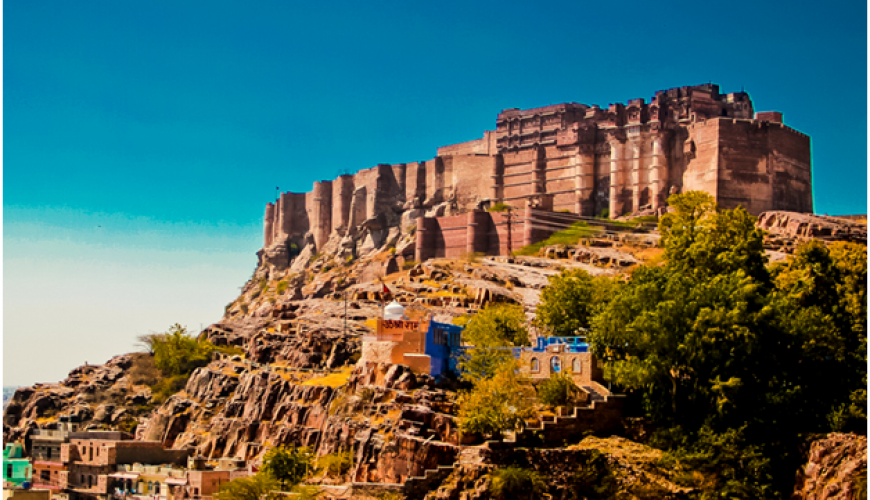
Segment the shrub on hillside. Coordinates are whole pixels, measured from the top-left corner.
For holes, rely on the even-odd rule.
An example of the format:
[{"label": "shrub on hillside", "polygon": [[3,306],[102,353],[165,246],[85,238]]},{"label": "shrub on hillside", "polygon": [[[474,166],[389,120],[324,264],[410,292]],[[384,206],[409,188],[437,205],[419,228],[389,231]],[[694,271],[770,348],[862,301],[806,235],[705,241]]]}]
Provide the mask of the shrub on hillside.
[{"label": "shrub on hillside", "polygon": [[546,491],[547,485],[544,477],[535,471],[514,466],[497,469],[490,474],[491,480],[489,491],[495,499],[505,499],[528,500],[541,498]]},{"label": "shrub on hillside", "polygon": [[563,374],[553,374],[550,378],[546,380],[538,386],[538,398],[541,403],[548,407],[566,406],[578,389],[572,380]]}]

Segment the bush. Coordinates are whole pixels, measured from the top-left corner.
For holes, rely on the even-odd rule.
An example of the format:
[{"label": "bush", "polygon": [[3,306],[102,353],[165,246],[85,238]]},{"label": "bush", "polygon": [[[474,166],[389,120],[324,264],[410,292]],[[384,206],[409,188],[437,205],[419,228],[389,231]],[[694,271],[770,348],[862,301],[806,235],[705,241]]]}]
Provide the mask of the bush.
[{"label": "bush", "polygon": [[609,466],[606,456],[596,449],[591,449],[589,458],[584,460],[579,468],[569,480],[568,489],[575,498],[604,499],[609,499],[614,497],[618,489],[618,483]]},{"label": "bush", "polygon": [[525,313],[522,306],[511,304],[498,304],[490,303],[470,319],[463,333],[464,340],[475,346],[486,347],[526,346],[530,345]]},{"label": "bush", "polygon": [[546,406],[552,407],[561,406],[566,406],[571,399],[572,395],[578,390],[577,387],[571,379],[564,375],[560,374],[553,374],[550,378],[541,383],[538,388],[538,397],[540,402]]},{"label": "bush", "polygon": [[313,458],[310,448],[306,447],[289,447],[279,446],[271,448],[264,456],[263,461],[262,471],[277,479],[281,484],[282,488],[286,488],[287,485],[294,486],[300,483],[307,476],[312,464]]},{"label": "bush", "polygon": [[599,233],[600,229],[590,227],[584,222],[580,221],[572,224],[571,226],[564,230],[556,232],[549,236],[546,240],[530,245],[521,248],[513,253],[516,255],[522,255],[529,256],[536,255],[542,249],[547,246],[556,245],[576,245],[581,238],[588,238],[593,235]]},{"label": "bush", "polygon": [[593,277],[582,269],[563,270],[560,275],[548,277],[548,286],[542,291],[536,313],[535,323],[538,328],[554,336],[575,336],[582,330],[588,329],[592,318],[597,311],[606,304],[615,293],[617,288],[617,282],[607,277]]},{"label": "bush", "polygon": [[370,387],[364,387],[358,390],[357,394],[361,401],[365,403],[368,403],[372,401],[375,395],[375,390]]},{"label": "bush", "polygon": [[[705,425],[697,433],[684,431],[680,426],[657,432],[650,441],[650,445],[668,450],[662,456],[657,465],[675,472],[679,483],[685,486],[702,488],[703,498],[768,498],[774,496],[773,480],[770,460],[764,456],[758,446],[751,445],[746,442],[743,429],[731,429],[718,433]],[[688,473],[691,471],[701,472],[702,476]],[[699,481],[699,477],[707,480]]]},{"label": "bush", "polygon": [[128,415],[118,425],[118,430],[129,434],[134,432],[137,427],[139,423],[137,419],[133,417]]},{"label": "bush", "polygon": [[299,247],[296,243],[291,243],[289,246],[289,256],[291,259],[297,256],[300,252],[301,251]]},{"label": "bush", "polygon": [[534,471],[514,466],[497,469],[490,474],[491,480],[489,491],[495,499],[505,499],[509,498],[524,499],[534,499],[541,498],[547,489],[547,485],[543,476]]},{"label": "bush", "polygon": [[280,295],[284,294],[287,290],[289,286],[289,282],[285,280],[282,280],[277,283],[276,288],[276,292]]},{"label": "bush", "polygon": [[157,383],[161,377],[160,373],[155,364],[154,357],[150,355],[142,353],[137,353],[132,355],[132,364],[128,372],[129,379],[131,385],[152,385]]},{"label": "bush", "polygon": [[334,478],[340,478],[346,474],[353,466],[353,459],[352,452],[350,450],[342,452],[338,452],[325,455],[317,460],[317,467],[327,475]]},{"label": "bush", "polygon": [[272,492],[278,487],[278,481],[273,477],[268,474],[260,472],[252,476],[233,480],[220,486],[220,491],[213,496],[217,500],[275,500],[280,497]]},{"label": "bush", "polygon": [[459,408],[458,419],[460,434],[477,434],[499,438],[505,431],[517,430],[524,426],[526,420],[534,415],[534,393],[528,383],[517,374],[517,364],[507,350],[502,352],[508,352],[508,357],[501,365],[493,377],[476,381],[472,390],[461,395],[458,400]]},{"label": "bush", "polygon": [[180,376],[187,377],[194,369],[206,365],[210,361],[211,355],[215,351],[215,346],[206,340],[199,340],[191,335],[184,326],[175,324],[154,343],[154,359],[156,367],[167,377]]},{"label": "bush", "polygon": [[414,267],[417,263],[417,261],[413,260],[405,260],[402,265],[402,270],[408,270]]},{"label": "bush", "polygon": [[152,401],[154,404],[159,405],[166,401],[169,397],[185,388],[188,379],[188,375],[178,375],[174,376],[166,377],[151,386],[152,396]]},{"label": "bush", "polygon": [[491,206],[487,211],[495,213],[500,212],[506,212],[515,208],[503,202],[498,202]]}]

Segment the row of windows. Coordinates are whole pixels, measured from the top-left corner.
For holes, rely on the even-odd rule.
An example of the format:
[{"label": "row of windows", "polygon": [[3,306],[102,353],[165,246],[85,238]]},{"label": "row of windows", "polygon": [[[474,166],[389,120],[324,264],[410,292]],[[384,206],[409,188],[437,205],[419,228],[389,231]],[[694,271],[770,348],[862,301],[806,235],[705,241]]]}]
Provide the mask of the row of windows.
[{"label": "row of windows", "polygon": [[[562,372],[562,362],[561,358],[557,356],[550,357],[550,368],[551,372]],[[571,373],[582,373],[582,365],[579,358],[574,358],[571,365]],[[536,358],[532,358],[530,362],[530,368],[532,372],[536,372],[540,371],[540,361]]]}]

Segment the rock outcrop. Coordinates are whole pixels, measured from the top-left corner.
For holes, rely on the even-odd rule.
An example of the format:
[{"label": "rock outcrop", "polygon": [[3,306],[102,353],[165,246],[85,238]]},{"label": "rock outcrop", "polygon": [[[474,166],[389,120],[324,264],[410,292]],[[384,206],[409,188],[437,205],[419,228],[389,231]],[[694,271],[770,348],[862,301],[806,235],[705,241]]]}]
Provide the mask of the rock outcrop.
[{"label": "rock outcrop", "polygon": [[867,239],[867,225],[839,218],[802,213],[782,211],[768,211],[759,215],[757,226],[769,233],[766,243],[767,248],[790,253],[799,242],[811,239],[816,239],[824,241],[844,241],[861,243],[866,245]]},{"label": "rock outcrop", "polygon": [[798,471],[792,500],[854,500],[867,498],[867,437],[851,434],[832,433],[811,443],[806,464]]},{"label": "rock outcrop", "polygon": [[149,385],[157,382],[157,372],[150,355],[142,353],[115,356],[103,365],[84,365],[72,370],[66,379],[56,384],[37,384],[31,387],[18,388],[3,415],[3,433],[5,442],[11,442],[25,438],[32,429],[55,425],[58,415],[63,414],[77,418],[83,430],[109,428],[133,429],[138,419],[150,414],[152,397]]}]

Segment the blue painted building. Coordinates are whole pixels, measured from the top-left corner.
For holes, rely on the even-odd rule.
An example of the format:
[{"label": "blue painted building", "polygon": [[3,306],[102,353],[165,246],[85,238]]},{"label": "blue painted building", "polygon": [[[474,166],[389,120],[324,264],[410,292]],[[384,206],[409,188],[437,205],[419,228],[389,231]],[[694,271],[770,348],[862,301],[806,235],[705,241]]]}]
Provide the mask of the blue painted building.
[{"label": "blue painted building", "polygon": [[589,346],[584,337],[580,336],[574,337],[538,337],[537,340],[536,346],[532,347],[530,351],[537,352],[545,352],[549,346],[562,345],[562,352],[582,353],[589,352]]},{"label": "blue painted building", "polygon": [[459,356],[463,350],[461,346],[461,334],[464,328],[456,325],[440,323],[433,320],[429,322],[429,328],[426,334],[425,346],[425,354],[430,356],[431,363],[430,376],[438,376],[450,371],[458,373],[456,365]]}]

